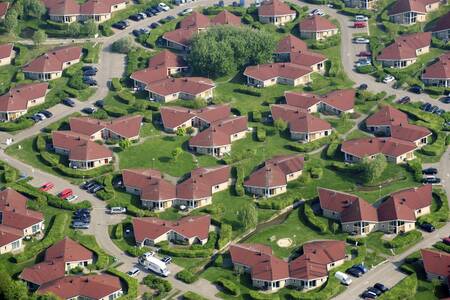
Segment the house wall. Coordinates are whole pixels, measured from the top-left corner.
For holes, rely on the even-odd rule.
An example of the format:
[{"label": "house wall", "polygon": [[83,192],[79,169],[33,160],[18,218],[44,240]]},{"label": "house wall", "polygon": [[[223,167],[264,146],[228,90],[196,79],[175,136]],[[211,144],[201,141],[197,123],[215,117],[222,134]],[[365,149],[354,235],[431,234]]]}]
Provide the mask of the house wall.
[{"label": "house wall", "polygon": [[[423,83],[426,85],[430,86],[434,86],[449,87],[450,85],[450,78],[434,79],[426,79],[422,78]],[[450,40],[450,35],[448,37]]]},{"label": "house wall", "polygon": [[414,12],[406,12],[401,14],[393,15],[389,16],[391,22],[400,24],[405,25],[411,25],[416,23],[417,22],[425,22],[426,20],[426,14]]},{"label": "house wall", "polygon": [[387,155],[387,160],[393,162],[397,163],[395,164],[403,163],[403,162],[411,160],[415,158],[414,151],[414,150],[407,153],[401,155],[395,158],[389,157]]},{"label": "house wall", "polygon": [[125,186],[126,192],[129,193],[136,195],[140,195],[140,189],[133,187],[129,186]]},{"label": "house wall", "polygon": [[354,109],[352,108],[348,110],[344,111],[338,109],[332,106],[328,105],[325,103],[324,102],[321,106],[321,109],[327,112],[332,113],[338,115],[342,114],[343,113],[353,113],[354,111]]},{"label": "house wall", "polygon": [[436,279],[442,282],[446,282],[447,281],[447,277],[445,276],[440,275],[429,272],[426,273],[427,277],[427,280],[432,281],[434,279]]},{"label": "house wall", "polygon": [[65,265],[65,271],[67,272],[74,268],[79,267],[86,267],[88,264],[92,264],[93,262],[93,260],[91,259],[87,260],[77,261],[66,262]]},{"label": "house wall", "polygon": [[376,230],[377,230],[377,224],[375,223],[371,223],[367,222],[367,225],[362,227],[356,225],[362,223],[360,222],[350,222],[346,223],[342,223],[342,231],[351,233],[356,232],[357,235],[366,235]]},{"label": "house wall", "polygon": [[123,293],[122,289],[121,289],[117,291],[100,299],[101,300],[107,300],[116,299],[122,296],[123,294]]},{"label": "house wall", "polygon": [[127,5],[127,1],[124,1],[124,2],[116,4],[111,6],[111,12],[113,12],[123,9],[125,9]]},{"label": "house wall", "polygon": [[319,32],[311,31],[300,30],[300,37],[305,39],[309,39],[322,40],[337,34],[338,33],[338,29],[336,28],[337,29],[332,29],[324,31],[317,31]]},{"label": "house wall", "polygon": [[211,190],[212,194],[225,190],[229,187],[231,183],[231,179],[221,183],[220,183],[216,185],[212,186]]},{"label": "house wall", "polygon": [[212,203],[212,197],[210,196],[208,197],[196,199],[177,199],[176,202],[177,205],[184,205],[189,208],[192,209],[194,209],[208,205]]},{"label": "house wall", "polygon": [[290,131],[291,137],[291,139],[306,142],[311,142],[316,140],[330,135],[332,130],[330,129],[331,130],[326,130],[322,131],[309,133],[299,132]]},{"label": "house wall", "polygon": [[291,85],[297,86],[302,84],[306,84],[310,82],[311,82],[311,75],[309,74],[307,74],[299,78],[295,79]]},{"label": "house wall", "polygon": [[17,119],[27,113],[27,110],[21,110],[23,111],[5,112],[0,112],[0,120],[3,121],[12,121]]},{"label": "house wall", "polygon": [[63,70],[79,62],[80,62],[80,58],[77,58],[77,59],[70,61],[64,62],[62,68],[63,66]]},{"label": "house wall", "polygon": [[193,123],[192,125],[192,119],[191,119],[187,121],[174,128],[172,128],[164,127],[164,130],[168,132],[174,133],[175,132],[180,128],[187,128],[192,127]]},{"label": "house wall", "polygon": [[432,33],[433,36],[440,39],[450,39],[450,29],[445,29],[447,30],[437,31]]},{"label": "house wall", "polygon": [[51,15],[49,16],[50,20],[55,21],[53,22],[67,23],[69,24],[77,21],[78,16],[76,15],[66,15],[68,16],[60,15]]},{"label": "house wall", "polygon": [[405,223],[400,225],[396,223],[398,221],[392,220],[394,221],[389,221],[379,222],[378,225],[378,230],[381,231],[388,233],[394,233],[407,232],[415,229],[415,222],[409,222],[405,221]]},{"label": "house wall", "polygon": [[365,9],[371,10],[375,8],[376,0],[346,0],[344,1],[346,5],[346,6],[354,8]]},{"label": "house wall", "polygon": [[259,20],[261,23],[268,24],[273,24],[277,26],[282,26],[289,22],[294,20],[296,15],[295,13],[293,14],[281,16],[259,16]]},{"label": "house wall", "polygon": [[340,218],[340,213],[333,211],[328,209],[322,208],[322,213],[324,217],[336,220],[339,220]]},{"label": "house wall", "polygon": [[247,130],[246,130],[233,134],[230,136],[231,142],[235,142],[234,141],[242,139],[246,137]]},{"label": "house wall", "polygon": [[26,78],[34,80],[38,80],[47,81],[59,78],[62,76],[62,71],[53,72],[45,73],[40,73],[28,72],[24,71],[24,74]]},{"label": "house wall", "polygon": [[380,60],[381,64],[382,62],[383,67],[396,68],[404,68],[416,62],[417,59],[415,58],[411,59],[399,60]]},{"label": "house wall", "polygon": [[340,266],[345,263],[346,259],[344,257],[343,259],[327,264],[327,269],[328,271],[339,266]]},{"label": "house wall", "polygon": [[323,276],[325,277],[320,277],[312,279],[296,279],[292,278],[288,279],[287,284],[287,285],[295,288],[301,290],[306,291],[315,289],[321,286],[325,283],[326,283],[328,276]]},{"label": "house wall", "polygon": [[376,126],[367,126],[368,131],[376,133],[383,134],[385,136],[390,136],[390,126],[388,125],[378,125]]},{"label": "house wall", "polygon": [[7,57],[0,59],[0,66],[8,65],[11,64],[11,60],[12,56],[8,56],[10,57]]},{"label": "house wall", "polygon": [[164,211],[164,210],[173,206],[173,203],[174,199],[166,200],[146,200],[141,198],[141,203],[143,207],[154,210],[159,211]]},{"label": "house wall", "polygon": [[414,140],[414,144],[419,148],[421,148],[426,145],[427,145],[428,141],[428,137],[424,137],[424,138],[419,139],[415,141]]},{"label": "house wall", "polygon": [[266,281],[254,279],[252,279],[252,283],[255,288],[262,289],[270,291],[278,290],[279,289],[285,287],[286,283],[286,280]]},{"label": "house wall", "polygon": [[[112,157],[110,157],[108,158],[100,159],[96,160],[86,161],[82,161],[70,160],[69,166],[71,167],[75,167],[74,166],[79,169],[91,169],[106,165],[112,162]],[[87,164],[92,163],[91,167]]]},{"label": "house wall", "polygon": [[176,50],[182,51],[186,51],[190,48],[186,45],[183,45],[176,43],[173,42],[165,39],[166,43],[166,47],[169,48]]},{"label": "house wall", "polygon": [[[19,251],[23,250],[24,246],[22,239],[21,237],[20,239],[19,239],[8,244],[0,247],[0,254],[3,254],[8,253],[14,251]],[[14,248],[13,245],[16,245]]]},{"label": "house wall", "polygon": [[292,181],[296,179],[302,175],[302,171],[304,170],[299,170],[299,171],[291,173],[286,175],[286,181],[288,182]]},{"label": "house wall", "polygon": [[[25,236],[29,236],[34,235],[38,233],[43,232],[44,228],[44,221],[41,221],[29,227],[24,229],[23,231],[23,235]],[[34,231],[33,229],[34,227]]]},{"label": "house wall", "polygon": [[431,213],[431,206],[432,205],[428,206],[415,210],[415,217],[417,218]]},{"label": "house wall", "polygon": [[[287,185],[272,188],[256,187],[244,186],[245,190],[250,194],[262,197],[268,197],[268,198],[277,196],[278,195],[285,193],[287,190]],[[268,193],[270,189],[271,193]]]},{"label": "house wall", "polygon": [[226,154],[230,152],[231,152],[231,144],[227,144],[229,145],[226,145],[218,147],[205,147],[195,146],[191,146],[192,151],[199,154],[210,155],[214,156],[215,157],[221,157]]}]

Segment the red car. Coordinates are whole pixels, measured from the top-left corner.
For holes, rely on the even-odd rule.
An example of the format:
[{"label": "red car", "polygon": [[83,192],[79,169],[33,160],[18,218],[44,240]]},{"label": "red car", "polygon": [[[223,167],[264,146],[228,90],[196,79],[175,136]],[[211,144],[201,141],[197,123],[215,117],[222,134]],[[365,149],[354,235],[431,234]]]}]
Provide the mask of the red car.
[{"label": "red car", "polygon": [[50,182],[46,182],[48,183],[43,184],[40,189],[42,191],[47,191],[51,190],[54,186],[54,184]]},{"label": "red car", "polygon": [[73,191],[70,189],[64,189],[64,190],[60,192],[58,196],[62,199],[65,199],[73,195]]},{"label": "red car", "polygon": [[357,54],[357,56],[364,57],[369,57],[371,56],[371,52],[369,51],[361,51],[361,52]]},{"label": "red car", "polygon": [[359,22],[354,22],[354,28],[363,28],[367,27],[367,23],[366,22],[358,21]]}]

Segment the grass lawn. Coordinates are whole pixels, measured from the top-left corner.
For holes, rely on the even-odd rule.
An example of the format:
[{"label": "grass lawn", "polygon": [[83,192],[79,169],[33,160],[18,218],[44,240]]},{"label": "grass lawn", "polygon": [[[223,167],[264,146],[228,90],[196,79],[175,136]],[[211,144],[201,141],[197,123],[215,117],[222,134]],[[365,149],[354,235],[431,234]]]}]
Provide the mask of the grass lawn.
[{"label": "grass lawn", "polygon": [[0,94],[3,94],[7,92],[10,88],[11,83],[13,80],[18,69],[19,68],[12,65],[8,65],[0,67]]},{"label": "grass lawn", "polygon": [[325,120],[329,122],[334,129],[340,134],[343,134],[347,132],[355,125],[355,121],[347,119],[337,118],[324,118]]},{"label": "grass lawn", "polygon": [[359,129],[356,129],[352,131],[347,135],[346,140],[350,140],[360,138],[371,137],[371,135]]}]

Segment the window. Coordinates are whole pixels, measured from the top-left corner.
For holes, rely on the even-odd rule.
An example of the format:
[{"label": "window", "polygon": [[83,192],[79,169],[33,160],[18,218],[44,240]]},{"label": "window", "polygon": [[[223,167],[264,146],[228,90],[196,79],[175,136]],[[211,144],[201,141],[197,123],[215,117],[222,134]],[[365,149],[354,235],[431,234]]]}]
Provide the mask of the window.
[{"label": "window", "polygon": [[19,248],[20,246],[20,240],[16,240],[18,241],[14,241],[12,244],[12,248],[13,250]]},{"label": "window", "polygon": [[32,233],[36,233],[36,232],[40,231],[40,224],[36,224],[32,226]]}]

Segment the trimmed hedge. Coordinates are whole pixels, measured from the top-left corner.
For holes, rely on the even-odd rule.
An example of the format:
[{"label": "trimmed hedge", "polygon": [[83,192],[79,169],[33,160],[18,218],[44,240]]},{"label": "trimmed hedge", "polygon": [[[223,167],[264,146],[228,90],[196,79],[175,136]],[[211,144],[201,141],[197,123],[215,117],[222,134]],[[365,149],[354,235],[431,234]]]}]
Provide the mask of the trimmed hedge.
[{"label": "trimmed hedge", "polygon": [[125,104],[131,105],[135,103],[135,97],[132,93],[127,90],[122,90],[118,92],[117,95]]},{"label": "trimmed hedge", "polygon": [[436,227],[440,227],[439,225],[448,221],[449,217],[449,207],[446,194],[445,193],[442,189],[435,189],[433,192],[433,196],[437,198],[441,205],[438,210],[427,215],[425,215],[421,217],[417,220],[419,224],[426,222],[432,224]]},{"label": "trimmed hedge", "polygon": [[450,245],[448,245],[443,242],[438,242],[434,244],[433,247],[437,249],[441,250],[445,252],[450,253]]},{"label": "trimmed hedge", "polygon": [[225,278],[220,278],[216,280],[216,283],[220,285],[220,286],[224,288],[225,292],[234,296],[238,296],[240,294],[240,290],[238,286],[233,282],[232,281]]},{"label": "trimmed hedge", "polygon": [[11,122],[6,122],[0,123],[0,131],[11,132],[25,129],[30,127],[34,125],[34,122],[30,119],[24,118],[22,117],[15,121]]},{"label": "trimmed hedge", "polygon": [[283,209],[288,206],[293,204],[297,199],[298,195],[294,193],[293,193],[288,190],[287,192],[279,196],[274,197],[265,199],[263,200],[258,200],[256,204],[259,208],[264,209],[268,209],[279,210]]},{"label": "trimmed hedge", "polygon": [[340,145],[340,142],[337,140],[330,143],[327,148],[326,154],[328,158],[334,158],[336,156],[338,149]]},{"label": "trimmed hedge", "polygon": [[244,178],[244,171],[242,166],[238,165],[235,168],[236,175],[235,188],[235,194],[238,196],[243,196],[245,193],[244,186],[243,188]]},{"label": "trimmed hedge", "polygon": [[264,142],[266,139],[266,132],[265,128],[261,126],[257,126],[256,129],[256,137],[259,142]]},{"label": "trimmed hedge", "polygon": [[303,209],[305,220],[312,228],[322,234],[328,232],[328,224],[326,223],[314,214],[313,210],[309,204],[304,202]]},{"label": "trimmed hedge", "polygon": [[232,226],[228,224],[222,223],[221,224],[220,229],[219,238],[217,241],[217,247],[219,250],[226,246],[231,240],[232,238]]},{"label": "trimmed hedge", "polygon": [[105,105],[103,108],[109,116],[114,117],[120,117],[128,114],[126,110],[125,109],[110,105]]},{"label": "trimmed hedge", "polygon": [[111,82],[111,86],[113,91],[118,91],[122,90],[122,86],[120,82],[120,79],[118,78],[112,78]]},{"label": "trimmed hedge", "polygon": [[262,118],[262,115],[260,111],[253,111],[251,114],[251,120],[254,122],[260,122]]},{"label": "trimmed hedge", "polygon": [[172,284],[168,281],[160,278],[155,275],[151,274],[150,274],[145,277],[144,277],[142,282],[150,288],[158,290],[160,295],[165,294],[172,290]]},{"label": "trimmed hedge", "polygon": [[185,283],[190,284],[198,280],[199,276],[195,274],[189,271],[189,270],[184,269],[182,270],[176,274],[176,278],[181,281]]},{"label": "trimmed hedge", "polygon": [[138,290],[139,284],[137,280],[138,279],[133,278],[122,272],[118,271],[118,270],[113,268],[109,268],[106,272],[118,277],[126,284],[126,288],[124,292],[126,292],[126,295],[121,296],[120,299],[125,300],[133,300],[138,299]]},{"label": "trimmed hedge", "polygon": [[97,260],[95,264],[96,269],[101,270],[107,267],[111,263],[109,255],[99,246],[97,242],[95,237],[91,235],[84,235],[76,231],[70,236],[86,248],[95,253],[97,257]]},{"label": "trimmed hedge", "polygon": [[366,241],[366,238],[362,238],[350,236],[349,236],[346,238],[346,242],[350,244],[354,245],[358,244],[358,246],[363,245],[365,245]]},{"label": "trimmed hedge", "polygon": [[238,93],[244,94],[256,97],[261,97],[262,94],[260,92],[252,90],[240,88],[236,88],[238,89],[234,89],[233,92]]},{"label": "trimmed hedge", "polygon": [[409,170],[413,173],[414,177],[414,180],[417,182],[421,182],[422,180],[422,165],[420,160],[416,158],[407,162],[407,166]]},{"label": "trimmed hedge", "polygon": [[288,147],[295,151],[300,152],[310,152],[318,149],[327,144],[336,140],[337,139],[337,135],[334,131],[332,134],[326,137],[321,138],[315,141],[303,144],[288,145],[290,146]]},{"label": "trimmed hedge", "polygon": [[385,245],[389,248],[402,248],[406,246],[411,245],[416,242],[423,238],[421,232],[416,230],[412,230],[403,234],[399,234],[393,239],[389,241],[384,241]]},{"label": "trimmed hedge", "polygon": [[279,295],[275,294],[267,294],[256,291],[250,290],[249,293],[249,298],[255,300],[278,300],[280,299]]},{"label": "trimmed hedge", "polygon": [[190,291],[188,291],[182,295],[183,299],[184,300],[207,300],[207,299],[194,292]]}]

